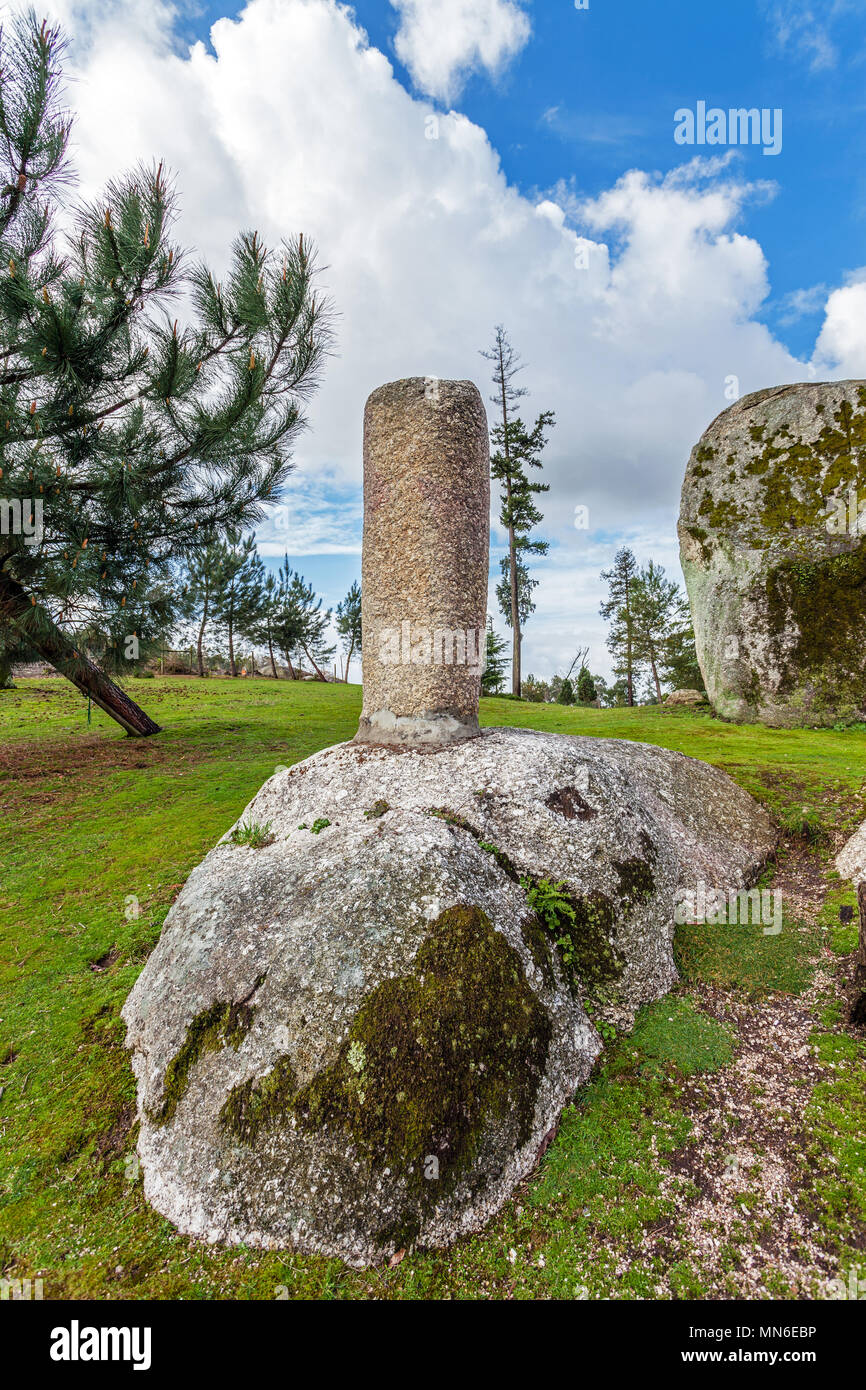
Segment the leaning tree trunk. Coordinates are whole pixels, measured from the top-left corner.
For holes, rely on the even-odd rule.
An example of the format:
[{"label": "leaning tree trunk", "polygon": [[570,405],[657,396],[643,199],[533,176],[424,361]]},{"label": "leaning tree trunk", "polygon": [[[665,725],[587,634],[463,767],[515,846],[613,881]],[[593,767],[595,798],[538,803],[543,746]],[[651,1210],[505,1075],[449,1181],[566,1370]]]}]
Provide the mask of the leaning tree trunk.
[{"label": "leaning tree trunk", "polygon": [[326,677],[316,662],[310,651],[305,643],[302,643],[302,649],[307,656],[316,673],[316,679],[322,682],[326,682]]},{"label": "leaning tree trunk", "polygon": [[147,736],[160,732],[160,727],[97,667],[82,654],[66,634],[52,622],[44,610],[40,610],[41,631],[33,621],[35,605],[24,589],[9,575],[0,573],[0,623],[7,623],[27,638],[28,642],[50,664],[132,736]]}]

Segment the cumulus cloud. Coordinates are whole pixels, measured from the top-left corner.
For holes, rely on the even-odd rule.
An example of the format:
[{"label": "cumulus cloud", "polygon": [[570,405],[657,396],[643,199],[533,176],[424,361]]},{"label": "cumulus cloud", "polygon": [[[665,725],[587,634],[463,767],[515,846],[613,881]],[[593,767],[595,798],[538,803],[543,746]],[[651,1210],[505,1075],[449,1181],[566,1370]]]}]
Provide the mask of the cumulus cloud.
[{"label": "cumulus cloud", "polygon": [[395,39],[395,50],[419,90],[446,103],[454,100],[470,72],[481,69],[493,76],[500,72],[526,44],[530,35],[530,23],[526,14],[514,0],[390,0],[401,19]]},{"label": "cumulus cloud", "polygon": [[815,357],[816,365],[828,375],[855,378],[866,377],[866,266],[850,276],[848,284],[833,291],[827,300],[824,321],[817,341]]},{"label": "cumulus cloud", "polygon": [[[676,571],[675,520],[685,460],[700,431],[728,404],[731,377],[743,392],[807,376],[807,370],[755,317],[769,290],[762,247],[741,230],[745,211],[769,189],[738,178],[736,162],[691,161],[666,179],[633,169],[593,199],[581,201],[558,190],[531,199],[509,184],[486,132],[456,111],[444,115],[403,89],[386,57],[369,43],[350,10],[332,0],[251,0],[236,20],[219,19],[207,45],[179,48],[169,12],[113,0],[132,20],[83,27],[84,41],[73,45],[76,156],[85,185],[93,193],[114,173],[141,158],[162,157],[178,172],[183,204],[178,237],[222,268],[232,236],[242,227],[257,227],[271,244],[300,229],[317,241],[327,267],[322,280],[338,306],[338,352],[310,409],[310,429],[300,443],[284,529],[262,531],[268,554],[347,553],[360,541],[361,418],[367,393],[387,380],[413,375],[474,378],[488,396],[488,365],[478,354],[502,321],[526,363],[527,414],[550,407],[558,417],[545,462],[544,533],[554,545],[538,569],[537,611],[528,627],[523,668],[550,675],[579,627],[597,669],[607,669],[597,575],[623,538]],[[574,529],[574,507],[589,507],[590,532]],[[95,0],[76,0],[74,15],[102,13]],[[840,341],[826,328],[826,351],[836,351]],[[504,539],[494,525],[494,563]]]}]

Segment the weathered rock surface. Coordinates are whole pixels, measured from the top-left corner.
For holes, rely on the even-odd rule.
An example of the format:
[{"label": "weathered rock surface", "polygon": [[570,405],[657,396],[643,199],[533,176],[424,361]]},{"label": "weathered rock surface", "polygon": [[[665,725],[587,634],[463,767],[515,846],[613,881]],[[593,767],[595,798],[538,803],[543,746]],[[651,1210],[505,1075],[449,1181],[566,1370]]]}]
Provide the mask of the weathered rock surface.
[{"label": "weathered rock surface", "polygon": [[777,726],[828,725],[860,715],[866,706],[866,515],[860,535],[859,509],[866,506],[866,382],[846,381],[786,386],[750,394],[719,415],[692,451],[683,485],[679,529],[682,564],[693,615],[699,663],[712,705],[722,717]]},{"label": "weathered rock surface", "polygon": [[701,691],[691,688],[686,688],[670,692],[665,699],[664,704],[668,706],[686,706],[703,704],[707,702],[707,698]]},{"label": "weathered rock surface", "polygon": [[[442,1245],[484,1224],[531,1169],[562,1108],[590,1072],[601,1045],[589,1013],[629,1024],[638,1005],[661,996],[677,978],[671,948],[676,888],[700,881],[726,888],[749,882],[775,841],[767,815],[721,771],[653,746],[499,729],[435,752],[341,744],[276,775],[263,787],[238,824],[267,826],[271,842],[256,850],[224,838],[190,876],[124,1009],[138,1084],[141,1156],[147,1200],[185,1232],[260,1246],[292,1246],[364,1265],[412,1243]],[[564,881],[567,911],[546,927],[537,916],[539,880]]]},{"label": "weathered rock surface", "polygon": [[836,869],[842,877],[856,884],[866,881],[866,822],[863,822],[837,854],[834,862]]}]

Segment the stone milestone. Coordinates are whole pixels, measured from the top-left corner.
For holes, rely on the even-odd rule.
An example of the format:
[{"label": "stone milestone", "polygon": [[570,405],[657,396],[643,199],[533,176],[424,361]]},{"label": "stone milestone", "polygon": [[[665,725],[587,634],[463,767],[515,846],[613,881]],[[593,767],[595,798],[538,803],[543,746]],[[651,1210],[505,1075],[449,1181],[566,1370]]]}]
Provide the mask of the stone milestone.
[{"label": "stone milestone", "polygon": [[691,453],[682,491],[679,531],[682,564],[692,611],[699,664],[712,705],[725,718],[777,726],[824,725],[861,718],[866,707],[866,382],[845,381],[785,386],[748,395],[727,409],[711,424]]},{"label": "stone milestone", "polygon": [[485,409],[478,389],[469,381],[412,378],[387,384],[370,394],[364,414],[364,531],[362,565],[363,707],[357,738],[365,742],[442,745],[477,734],[480,683],[484,660],[489,557],[489,449]]},{"label": "stone milestone", "polygon": [[[678,895],[701,884],[726,890],[749,886],[775,844],[767,814],[721,771],[652,745],[506,729],[477,730],[479,670],[468,643],[439,669],[419,629],[484,627],[480,574],[486,566],[488,492],[480,399],[469,383],[439,382],[439,401],[429,400],[425,378],[376,391],[368,408],[364,580],[364,709],[359,737],[276,773],[188,879],[123,1010],[137,1082],[140,1154],[146,1198],[182,1231],[206,1239],[338,1256],[352,1265],[375,1264],[412,1245],[443,1246],[487,1222],[536,1165],[565,1107],[589,1076],[602,1047],[600,1021],[629,1028],[640,1005],[661,997],[677,979],[671,942]],[[394,680],[371,660],[367,645],[402,621],[411,622],[410,660]],[[453,506],[455,517],[440,546],[434,543]],[[434,414],[452,419],[453,438]],[[388,498],[402,519],[395,530]]]}]

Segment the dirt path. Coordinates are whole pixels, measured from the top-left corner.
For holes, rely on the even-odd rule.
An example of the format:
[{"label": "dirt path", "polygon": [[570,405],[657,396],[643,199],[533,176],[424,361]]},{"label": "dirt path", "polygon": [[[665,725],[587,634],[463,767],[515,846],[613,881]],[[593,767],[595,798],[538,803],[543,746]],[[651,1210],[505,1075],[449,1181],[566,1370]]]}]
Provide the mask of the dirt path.
[{"label": "dirt path", "polygon": [[[751,998],[740,992],[699,985],[691,991],[698,1007],[732,1029],[738,1039],[733,1063],[710,1075],[694,1077],[685,1083],[681,1100],[693,1124],[694,1140],[673,1159],[667,1188],[672,1194],[683,1177],[695,1185],[692,1200],[676,1193],[676,1234],[663,1230],[646,1234],[643,1255],[670,1254],[671,1237],[698,1269],[709,1298],[827,1297],[826,1281],[849,1276],[827,1252],[827,1238],[811,1203],[812,1174],[803,1159],[809,1143],[803,1113],[816,1082],[835,1076],[831,1065],[821,1062],[810,1039],[815,1031],[828,1031],[821,1007],[844,991],[852,966],[828,950],[822,950],[810,988],[800,997],[780,994]],[[780,868],[772,886],[782,890],[787,918],[814,925],[823,904],[827,886],[816,854],[797,849]],[[659,1293],[674,1293],[665,1279]]]}]

